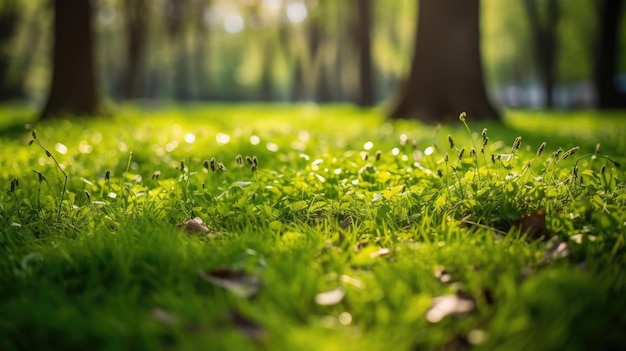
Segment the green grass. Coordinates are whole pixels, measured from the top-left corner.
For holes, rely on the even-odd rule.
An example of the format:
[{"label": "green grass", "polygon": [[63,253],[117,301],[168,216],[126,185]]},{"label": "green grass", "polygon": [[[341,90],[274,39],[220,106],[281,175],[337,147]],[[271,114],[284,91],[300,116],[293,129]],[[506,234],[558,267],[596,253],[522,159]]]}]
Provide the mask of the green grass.
[{"label": "green grass", "polygon": [[[626,131],[620,114],[508,112],[505,125],[466,120],[470,134],[464,124],[436,127],[409,121],[387,121],[376,111],[363,111],[344,106],[196,105],[144,111],[130,107],[121,108],[113,120],[95,119],[44,122],[36,125],[36,140],[15,122],[0,138],[0,181],[4,188],[0,205],[0,350],[42,349],[301,350],[465,349],[506,350],[613,350],[626,348],[626,223],[624,170],[614,164],[626,162]],[[469,311],[445,316],[432,309],[439,296],[459,297]],[[33,122],[24,106],[0,108],[0,119]],[[210,233],[186,234],[179,225],[194,217],[201,217]],[[212,158],[226,166],[226,173],[204,168]],[[258,158],[256,172],[246,163],[245,156]],[[339,298],[323,301],[322,293],[335,290]],[[517,136],[522,136],[520,149],[511,152]],[[489,140],[481,154],[483,127]],[[242,296],[241,290],[259,290],[254,296]],[[577,146],[578,152],[564,159],[564,154]],[[537,148],[545,141],[545,150],[537,157]],[[236,164],[236,155],[243,155],[243,165]]]}]

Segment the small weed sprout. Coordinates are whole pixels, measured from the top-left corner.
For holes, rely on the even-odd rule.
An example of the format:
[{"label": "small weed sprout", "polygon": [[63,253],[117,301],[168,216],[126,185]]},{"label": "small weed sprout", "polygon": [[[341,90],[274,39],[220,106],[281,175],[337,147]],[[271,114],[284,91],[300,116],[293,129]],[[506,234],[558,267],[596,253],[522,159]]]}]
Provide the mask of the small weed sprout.
[{"label": "small weed sprout", "polygon": [[539,147],[537,150],[536,155],[537,157],[541,155],[545,149],[546,145],[546,142],[543,142]]},{"label": "small weed sprout", "polygon": [[[106,191],[108,195],[111,191],[111,187],[110,182],[111,172],[110,170],[106,170],[104,177],[104,179],[106,186]],[[102,187],[101,190],[100,197],[104,196],[103,195],[104,187]]]},{"label": "small weed sprout", "polygon": [[445,184],[446,190],[448,194],[448,198],[451,198],[450,194],[449,185],[449,180],[448,182],[449,177],[448,168],[449,170],[448,164],[449,158],[448,153],[446,153],[443,160],[445,164],[445,168],[446,172],[445,177]]},{"label": "small weed sprout", "polygon": [[[466,112],[462,112],[459,116],[459,120],[462,122],[465,127],[472,142],[473,157],[475,156],[476,144],[474,138],[470,129],[466,121],[467,116]],[[478,161],[477,156],[474,159],[475,166],[475,170],[474,168],[476,178],[480,183],[480,177]],[[487,136],[487,130],[486,128],[481,131],[481,136],[483,140],[483,148],[486,144]],[[461,151],[459,154],[459,159],[463,156]],[[461,150],[464,151],[464,149]]]},{"label": "small weed sprout", "polygon": [[562,159],[565,159],[579,151],[579,147],[577,146],[570,149],[563,155]]},{"label": "small weed sprout", "polygon": [[13,178],[10,184],[10,188],[7,190],[7,194],[14,199],[16,207],[16,211],[21,222],[23,222],[23,220],[20,209],[20,204],[17,195],[16,191],[19,186],[19,182],[18,178]]},{"label": "small weed sprout", "polygon": [[91,207],[92,202],[91,201],[91,195],[89,191],[85,190],[84,189],[84,193],[87,201],[90,207]]},{"label": "small weed sprout", "polygon": [[512,149],[511,153],[515,154],[517,152],[521,145],[522,138],[523,137],[519,136],[514,140],[513,146],[512,144]]},{"label": "small weed sprout", "polygon": [[124,204],[124,208],[127,208],[127,198],[124,190],[127,190],[127,187],[124,186],[124,181],[125,177],[128,173],[132,162],[133,152],[131,151],[130,150],[128,159],[125,170],[121,178],[120,179],[119,188],[122,196],[122,200]]},{"label": "small weed sprout", "polygon": [[252,164],[251,169],[254,174],[256,174],[258,165],[258,160],[257,156],[253,156],[252,160]]},{"label": "small weed sprout", "polygon": [[243,159],[242,155],[241,154],[237,154],[236,159],[236,163],[239,169],[240,177],[240,178],[242,177]]},{"label": "small weed sprout", "polygon": [[210,168],[211,171],[214,172],[216,171],[216,161],[215,157],[212,157],[209,162]]},{"label": "small weed sprout", "polygon": [[41,206],[41,187],[43,182],[46,182],[47,184],[47,179],[41,172],[34,170],[32,171],[37,174],[38,178],[38,189],[37,198],[38,208],[38,212],[41,212],[42,207]]},{"label": "small weed sprout", "polygon": [[35,130],[32,130],[31,134],[32,138],[29,142],[29,146],[35,143],[45,152],[46,156],[52,159],[56,166],[60,171],[63,174],[64,178],[60,201],[59,202],[58,213],[59,218],[61,215],[62,206],[66,191],[67,190],[68,176],[60,165],[56,158],[52,154],[48,149],[43,146],[37,137]]}]

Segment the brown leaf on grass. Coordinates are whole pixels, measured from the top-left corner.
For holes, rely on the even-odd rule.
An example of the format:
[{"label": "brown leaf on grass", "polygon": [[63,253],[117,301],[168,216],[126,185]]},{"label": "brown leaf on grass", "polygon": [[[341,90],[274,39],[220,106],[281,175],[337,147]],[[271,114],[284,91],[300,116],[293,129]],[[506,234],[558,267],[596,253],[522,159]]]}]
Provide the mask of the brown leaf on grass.
[{"label": "brown leaf on grass", "polygon": [[442,346],[440,350],[443,351],[458,351],[469,350],[472,346],[467,337],[460,335],[456,335]]},{"label": "brown leaf on grass", "polygon": [[237,311],[231,311],[229,314],[229,318],[232,324],[240,331],[254,342],[262,342],[266,340],[268,336],[266,330],[259,323],[252,319],[244,315]]},{"label": "brown leaf on grass", "polygon": [[315,297],[315,301],[318,305],[327,306],[338,304],[340,302],[341,302],[345,295],[345,289],[342,287],[337,287],[335,289],[317,294]]},{"label": "brown leaf on grass", "polygon": [[454,316],[465,314],[471,312],[475,307],[475,300],[469,296],[457,293],[452,295],[446,295],[435,297],[432,301],[430,309],[427,311],[426,316],[427,320],[432,323],[437,323],[447,316],[452,315],[456,315]]},{"label": "brown leaf on grass", "polygon": [[251,298],[259,292],[261,284],[259,277],[251,275],[240,269],[231,268],[225,267],[227,268],[218,268],[208,272],[201,270],[197,273],[200,278],[210,283],[221,287],[242,298]]},{"label": "brown leaf on grass", "polygon": [[183,231],[188,234],[192,234],[201,233],[206,234],[210,232],[200,217],[196,217],[183,223],[177,225],[177,227]]},{"label": "brown leaf on grass", "polygon": [[537,239],[548,236],[548,232],[546,226],[546,214],[544,210],[541,210],[523,215],[518,219],[513,222],[513,226],[519,229],[522,234],[526,234],[528,238],[533,239]]}]

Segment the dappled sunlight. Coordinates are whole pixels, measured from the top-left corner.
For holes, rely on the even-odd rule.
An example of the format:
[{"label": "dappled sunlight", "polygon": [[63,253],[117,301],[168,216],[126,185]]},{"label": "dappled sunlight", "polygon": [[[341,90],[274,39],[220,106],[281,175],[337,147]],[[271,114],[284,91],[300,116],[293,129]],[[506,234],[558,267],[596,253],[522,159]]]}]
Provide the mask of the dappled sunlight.
[{"label": "dappled sunlight", "polygon": [[396,0],[392,1],[252,0],[2,0],[0,10],[0,228],[0,317],[0,349],[17,349],[318,350],[626,350],[626,294],[626,169],[626,66],[620,55],[626,45],[624,1]]}]

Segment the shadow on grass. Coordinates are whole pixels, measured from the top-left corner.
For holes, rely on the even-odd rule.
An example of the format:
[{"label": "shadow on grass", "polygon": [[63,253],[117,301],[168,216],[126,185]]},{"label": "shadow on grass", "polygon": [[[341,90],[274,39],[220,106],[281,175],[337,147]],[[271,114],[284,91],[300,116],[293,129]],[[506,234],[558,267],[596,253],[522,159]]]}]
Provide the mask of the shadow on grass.
[{"label": "shadow on grass", "polygon": [[24,103],[16,102],[9,103],[0,104],[0,138],[16,139],[22,137],[28,133],[26,126],[35,123],[38,117],[38,114],[35,106]]},{"label": "shadow on grass", "polygon": [[536,148],[543,142],[547,143],[546,152],[554,152],[559,146],[565,150],[578,145],[581,149],[581,154],[594,153],[597,144],[600,144],[600,153],[616,157],[623,156],[626,150],[626,111],[612,111],[608,112],[590,111],[508,111],[503,130],[497,130],[498,126],[494,126],[494,131],[497,131],[498,138],[505,141],[510,139],[511,145],[516,136],[522,136],[522,146],[529,145],[531,149]]}]

